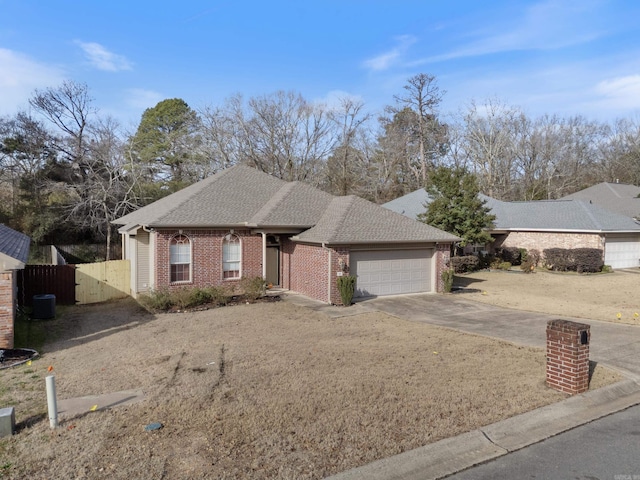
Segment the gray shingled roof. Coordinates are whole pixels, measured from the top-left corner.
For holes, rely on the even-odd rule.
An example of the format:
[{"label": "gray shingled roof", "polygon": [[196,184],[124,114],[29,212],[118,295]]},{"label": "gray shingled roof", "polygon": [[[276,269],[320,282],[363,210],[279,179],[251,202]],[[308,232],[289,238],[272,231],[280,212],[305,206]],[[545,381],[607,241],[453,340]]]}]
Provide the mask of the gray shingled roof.
[{"label": "gray shingled roof", "polygon": [[247,166],[238,165],[219,172],[203,180],[137,210],[114,221],[115,224],[126,225],[136,224],[150,227],[188,227],[233,226],[245,225],[284,186],[286,182]]},{"label": "gray shingled roof", "polygon": [[334,197],[330,194],[300,182],[291,182],[286,184],[249,220],[249,225],[254,226],[268,225],[273,226],[288,226],[309,227],[314,225],[321,216]]},{"label": "gray shingled roof", "polygon": [[313,243],[340,244],[369,243],[431,242],[454,242],[460,238],[420,222],[410,219],[403,215],[383,208],[364,199],[354,196],[335,197],[315,226],[293,238],[297,241]]},{"label": "gray shingled roof", "polygon": [[12,258],[25,265],[29,256],[30,237],[20,232],[18,232],[0,223],[0,253]]},{"label": "gray shingled roof", "polygon": [[427,206],[431,201],[431,198],[423,187],[410,193],[383,204],[382,206],[388,209],[406,216],[415,220],[420,213],[425,213]]},{"label": "gray shingled roof", "polygon": [[[591,203],[575,200],[562,200],[515,202],[503,202],[481,194],[480,198],[486,201],[485,205],[491,209],[491,213],[495,215],[495,230],[532,230],[567,231],[617,232],[640,231],[640,225],[631,218],[611,212]],[[407,216],[416,215],[425,211],[425,204],[430,203],[430,197],[423,188],[383,205],[386,208],[396,211],[404,211]]]},{"label": "gray shingled roof", "polygon": [[637,197],[640,195],[640,187],[627,184],[610,183],[604,182],[566,196],[561,199],[567,199],[580,200],[592,203],[612,212],[634,218],[640,218],[640,198]]},{"label": "gray shingled roof", "polygon": [[[382,206],[388,209],[406,216],[413,219],[417,219],[418,215],[426,212],[428,205],[432,200],[430,196],[423,187],[403,196],[395,199],[384,204]],[[504,203],[482,194],[477,195],[480,199],[485,201],[485,205],[490,208],[497,206],[498,203]]]},{"label": "gray shingled roof", "polygon": [[576,200],[562,200],[519,202],[500,202],[494,200],[492,211],[496,213],[495,229],[516,230],[543,230],[566,231],[617,232],[635,231],[640,232],[640,225],[631,218],[608,211],[593,204]]},{"label": "gray shingled roof", "polygon": [[308,229],[297,237],[302,241],[313,243],[350,243],[451,242],[459,239],[455,236],[392,212],[377,205],[357,197],[337,197],[300,182],[286,182],[247,166],[236,165],[118,219],[113,223],[125,226],[120,231],[133,231],[140,226],[161,228],[246,226],[251,228],[290,227],[292,233]]}]

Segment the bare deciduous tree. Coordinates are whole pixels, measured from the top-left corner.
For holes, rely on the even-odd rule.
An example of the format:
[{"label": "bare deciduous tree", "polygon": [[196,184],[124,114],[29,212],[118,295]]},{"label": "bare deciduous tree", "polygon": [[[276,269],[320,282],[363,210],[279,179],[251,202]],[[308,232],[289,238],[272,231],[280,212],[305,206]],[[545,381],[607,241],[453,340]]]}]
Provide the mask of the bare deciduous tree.
[{"label": "bare deciduous tree", "polygon": [[249,118],[244,120],[242,131],[244,135],[242,139],[248,160],[261,170],[288,181],[301,180],[317,184],[322,165],[330,151],[334,141],[329,134],[331,124],[324,107],[313,105],[304,100],[302,96],[296,93],[279,91],[271,95],[249,98],[248,109]]},{"label": "bare deciduous tree", "polygon": [[66,193],[70,200],[66,206],[66,218],[82,229],[90,229],[106,241],[107,261],[109,259],[113,228],[112,221],[140,206],[140,200],[137,196],[140,169],[135,167],[133,157],[126,157],[125,144],[119,132],[119,126],[114,119],[108,117],[99,121],[92,130],[93,136],[85,165],[88,175],[84,181],[66,185]]},{"label": "bare deciduous tree", "polygon": [[54,145],[79,174],[83,175],[83,163],[88,151],[88,143],[87,139],[91,118],[98,112],[92,103],[87,84],[70,81],[64,81],[60,86],[43,90],[36,90],[33,96],[29,101],[30,105],[54,125],[62,135]]},{"label": "bare deciduous tree", "polygon": [[513,128],[516,116],[520,113],[515,109],[505,105],[494,99],[489,99],[482,106],[472,101],[464,118],[465,122],[464,133],[464,148],[469,159],[472,170],[478,177],[482,191],[488,195],[500,199],[509,199],[513,174]]},{"label": "bare deciduous tree", "polygon": [[330,112],[330,117],[335,124],[337,131],[336,147],[327,162],[327,176],[330,191],[340,195],[357,194],[365,182],[367,173],[365,156],[363,152],[366,134],[363,130],[365,125],[370,119],[371,115],[364,112],[364,103],[360,100],[348,97],[339,99],[340,106]]}]

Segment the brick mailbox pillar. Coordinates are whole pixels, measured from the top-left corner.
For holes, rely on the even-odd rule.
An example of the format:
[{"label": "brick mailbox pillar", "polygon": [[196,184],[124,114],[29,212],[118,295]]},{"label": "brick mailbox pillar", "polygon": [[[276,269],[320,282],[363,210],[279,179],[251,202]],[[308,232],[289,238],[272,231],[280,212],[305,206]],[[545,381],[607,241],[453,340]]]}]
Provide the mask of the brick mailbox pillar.
[{"label": "brick mailbox pillar", "polygon": [[553,388],[572,395],[582,393],[588,390],[589,382],[589,359],[590,325],[564,320],[550,320],[547,325],[547,354],[546,381],[547,385]]}]

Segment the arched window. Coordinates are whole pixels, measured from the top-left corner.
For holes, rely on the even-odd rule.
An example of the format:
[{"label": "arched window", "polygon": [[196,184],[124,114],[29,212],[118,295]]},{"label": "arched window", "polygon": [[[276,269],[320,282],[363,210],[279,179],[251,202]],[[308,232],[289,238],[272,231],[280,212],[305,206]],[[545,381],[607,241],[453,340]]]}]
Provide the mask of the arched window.
[{"label": "arched window", "polygon": [[171,283],[182,282],[187,282],[191,281],[191,244],[190,239],[186,236],[181,234],[172,238],[170,244],[170,279]]},{"label": "arched window", "polygon": [[239,279],[241,275],[241,244],[240,239],[237,235],[229,234],[225,236],[223,243],[223,279]]}]

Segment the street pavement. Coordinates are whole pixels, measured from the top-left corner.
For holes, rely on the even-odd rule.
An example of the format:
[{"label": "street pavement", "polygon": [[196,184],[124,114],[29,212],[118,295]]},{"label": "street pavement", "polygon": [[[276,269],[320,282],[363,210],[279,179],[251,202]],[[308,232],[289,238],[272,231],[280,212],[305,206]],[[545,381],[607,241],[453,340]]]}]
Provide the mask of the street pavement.
[{"label": "street pavement", "polygon": [[[334,318],[379,311],[407,320],[426,323],[508,341],[516,344],[546,348],[546,323],[552,319],[561,318],[591,325],[590,359],[623,373],[625,380],[612,385],[571,397],[563,401],[528,412],[479,429],[332,476],[332,480],[422,480],[443,478],[498,458],[506,460],[512,455],[526,456],[531,445],[542,445],[554,436],[561,445],[566,438],[573,442],[580,437],[555,437],[564,432],[569,436],[584,424],[588,436],[589,428],[595,428],[603,422],[609,434],[593,434],[593,444],[582,443],[586,450],[593,449],[596,463],[604,456],[619,460],[619,469],[612,469],[614,460],[603,470],[606,476],[571,474],[571,469],[579,465],[565,464],[569,470],[558,471],[542,457],[538,457],[539,476],[529,476],[527,469],[505,473],[505,477],[494,477],[492,470],[484,477],[475,476],[476,469],[469,470],[466,478],[560,478],[630,480],[640,480],[640,472],[632,468],[636,462],[640,466],[638,451],[640,429],[636,405],[640,405],[640,327],[581,319],[553,316],[504,308],[466,300],[463,294],[444,295],[422,294],[375,298],[361,301],[347,308],[328,305],[292,292],[282,294],[285,300],[323,313]],[[608,439],[619,426],[618,418],[627,423],[628,430],[619,430],[629,446],[623,450],[624,443],[611,443]],[[617,412],[624,412],[608,420],[604,418]],[[567,455],[574,455],[575,450],[567,450]],[[585,463],[585,472],[590,467]]]},{"label": "street pavement", "polygon": [[640,406],[635,406],[621,412],[605,417],[512,453],[500,457],[487,463],[448,477],[447,480],[492,480],[533,479],[558,480],[575,479],[640,480]]}]

